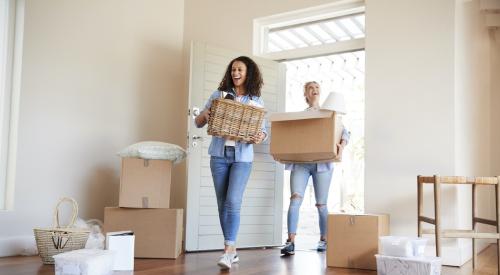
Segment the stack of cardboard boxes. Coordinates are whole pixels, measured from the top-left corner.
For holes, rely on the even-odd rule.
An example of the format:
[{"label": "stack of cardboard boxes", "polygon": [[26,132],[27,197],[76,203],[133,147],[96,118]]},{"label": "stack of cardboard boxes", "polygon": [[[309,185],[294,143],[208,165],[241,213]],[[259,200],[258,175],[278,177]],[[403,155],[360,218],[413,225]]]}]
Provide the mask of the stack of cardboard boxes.
[{"label": "stack of cardboard boxes", "polygon": [[182,253],[183,209],[170,209],[170,198],[172,167],[172,161],[166,160],[148,160],[136,158],[123,158],[122,162],[120,182],[119,207],[106,207],[104,213],[104,228],[105,232],[130,230],[134,232],[135,238],[135,258],[168,258],[175,259]]}]

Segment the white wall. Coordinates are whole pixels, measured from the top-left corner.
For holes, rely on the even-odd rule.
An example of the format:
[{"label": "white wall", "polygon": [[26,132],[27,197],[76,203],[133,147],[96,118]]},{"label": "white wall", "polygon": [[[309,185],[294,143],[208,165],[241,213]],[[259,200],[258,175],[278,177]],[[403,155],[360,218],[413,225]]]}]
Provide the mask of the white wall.
[{"label": "white wall", "polygon": [[[116,206],[118,201],[119,172],[120,160],[115,154],[119,149],[140,140],[156,140],[180,144],[184,142],[184,132],[177,130],[186,124],[178,116],[185,113],[184,97],[182,80],[184,73],[182,60],[184,13],[184,4],[182,0],[169,1],[155,0],[145,1],[123,0],[82,0],[77,1],[47,0],[43,1],[26,1],[24,41],[17,170],[15,189],[15,211],[0,212],[0,242],[14,236],[32,236],[32,228],[36,226],[48,226],[51,222],[53,208],[59,197],[73,196],[80,202],[80,216],[84,218],[103,218],[103,206]],[[176,185],[179,175],[183,177],[184,170],[182,165],[175,169],[173,205],[178,205],[185,192]]]},{"label": "white wall", "polygon": [[[490,39],[489,30],[485,27],[484,16],[479,9],[479,1],[456,1],[455,32],[455,138],[455,149],[456,153],[455,164],[455,174],[473,176],[492,176],[490,157],[491,122],[490,101],[491,90]],[[470,229],[472,224],[471,219],[472,211],[470,206],[472,202],[471,195],[471,186],[459,186],[457,190],[457,226],[461,229]],[[495,219],[495,213],[494,209],[495,199],[493,186],[479,187],[477,191],[477,215],[482,218]],[[459,243],[464,252],[462,256],[465,261],[471,257],[471,241],[463,239]],[[495,227],[480,224],[477,229],[484,232],[495,232]],[[490,240],[480,240],[481,248]]]},{"label": "white wall", "polygon": [[[490,39],[490,100],[489,104],[490,108],[490,132],[491,136],[490,141],[490,163],[491,175],[500,176],[500,122],[500,78],[498,77],[500,74],[500,29],[498,29],[489,31]],[[494,202],[494,195],[492,191],[488,198],[491,206]],[[493,209],[490,209],[490,213],[489,218],[494,219],[495,213]],[[490,227],[490,231],[495,229]]]},{"label": "white wall", "polygon": [[484,16],[479,10],[479,1],[457,1],[456,10],[455,43],[455,124],[456,143],[455,148],[457,155],[455,161],[456,173],[463,175],[488,175],[490,171],[489,151],[490,133],[490,108],[489,104],[490,94],[490,44],[489,31],[484,25]]},{"label": "white wall", "polygon": [[[366,11],[366,159],[365,208],[373,212],[386,212],[391,214],[391,233],[396,234],[416,235],[417,227],[416,175],[453,174],[454,170],[454,81],[454,0],[436,1],[431,0],[419,1],[402,1],[368,0]],[[446,190],[443,195],[447,197],[455,197],[454,190]]]},{"label": "white wall", "polygon": [[500,127],[499,123],[500,119],[500,78],[496,76],[500,75],[500,29],[495,30],[490,30],[490,37],[491,57],[490,61],[491,75],[490,83],[491,83],[490,89],[491,93],[490,109],[491,115],[490,123],[491,131],[491,137],[490,141],[491,147],[491,173],[494,175],[500,175]]},{"label": "white wall", "polygon": [[253,1],[235,0],[201,1],[195,0],[185,0],[185,30],[184,37],[186,42],[185,47],[189,49],[191,41],[202,41],[212,45],[218,46],[248,54],[252,54],[253,32],[253,19],[257,18],[320,5],[337,1],[334,0],[290,0],[285,2],[279,1],[273,1],[257,0]]},{"label": "white wall", "polygon": [[[367,0],[366,77],[366,172],[365,203],[367,211],[391,213],[391,234],[416,236],[417,230],[417,204],[416,175],[464,175],[468,176],[491,175],[490,162],[490,130],[493,126],[490,121],[490,55],[488,31],[483,24],[483,18],[478,7],[478,1],[378,1]],[[471,228],[471,198],[470,187],[447,187],[443,189],[442,215],[444,228]],[[445,264],[460,265],[470,257],[470,241],[446,240],[443,253]],[[490,190],[480,190],[478,197],[480,211],[486,219],[492,215]],[[425,190],[425,215],[432,217],[432,190],[429,185]]]}]

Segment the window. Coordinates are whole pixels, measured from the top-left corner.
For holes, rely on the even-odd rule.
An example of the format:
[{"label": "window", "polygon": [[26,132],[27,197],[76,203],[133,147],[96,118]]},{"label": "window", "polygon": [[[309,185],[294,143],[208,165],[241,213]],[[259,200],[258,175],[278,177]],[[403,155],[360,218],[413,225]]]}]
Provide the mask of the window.
[{"label": "window", "polygon": [[15,170],[15,150],[16,146],[18,102],[20,82],[20,69],[23,19],[24,9],[24,1],[20,0],[0,0],[0,107],[0,209],[13,209],[13,189]]},{"label": "window", "polygon": [[260,18],[254,20],[254,36],[253,51],[254,55],[276,60],[286,60],[306,58],[317,56],[331,55],[333,53],[340,53],[364,50],[365,26],[365,13],[364,0],[344,0],[303,10]]},{"label": "window", "polygon": [[344,41],[353,40],[365,37],[364,28],[365,16],[363,12],[338,17],[330,18],[321,20],[283,27],[269,29],[267,42],[264,49],[269,53],[301,48],[310,46],[332,44]]}]

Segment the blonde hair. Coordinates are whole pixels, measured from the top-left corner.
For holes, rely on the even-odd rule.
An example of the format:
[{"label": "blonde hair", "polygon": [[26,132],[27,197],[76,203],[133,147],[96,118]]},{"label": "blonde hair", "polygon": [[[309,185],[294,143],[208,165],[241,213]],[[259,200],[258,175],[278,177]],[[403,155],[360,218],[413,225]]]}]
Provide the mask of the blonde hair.
[{"label": "blonde hair", "polygon": [[305,96],[307,89],[308,86],[312,84],[317,84],[319,87],[319,83],[315,81],[309,81],[305,83],[303,87],[304,91],[304,96],[307,104],[308,102],[309,104],[307,97]]}]

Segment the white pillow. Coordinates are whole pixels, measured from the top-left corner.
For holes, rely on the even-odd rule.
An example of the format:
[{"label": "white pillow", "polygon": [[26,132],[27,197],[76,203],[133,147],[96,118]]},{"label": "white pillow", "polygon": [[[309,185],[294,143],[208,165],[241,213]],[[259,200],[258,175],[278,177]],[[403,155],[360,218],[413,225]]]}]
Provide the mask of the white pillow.
[{"label": "white pillow", "polygon": [[128,157],[146,159],[151,159],[170,160],[176,163],[181,162],[186,156],[186,151],[178,145],[168,143],[151,141],[146,141],[142,142],[136,143],[125,148],[117,153],[121,157]]}]

